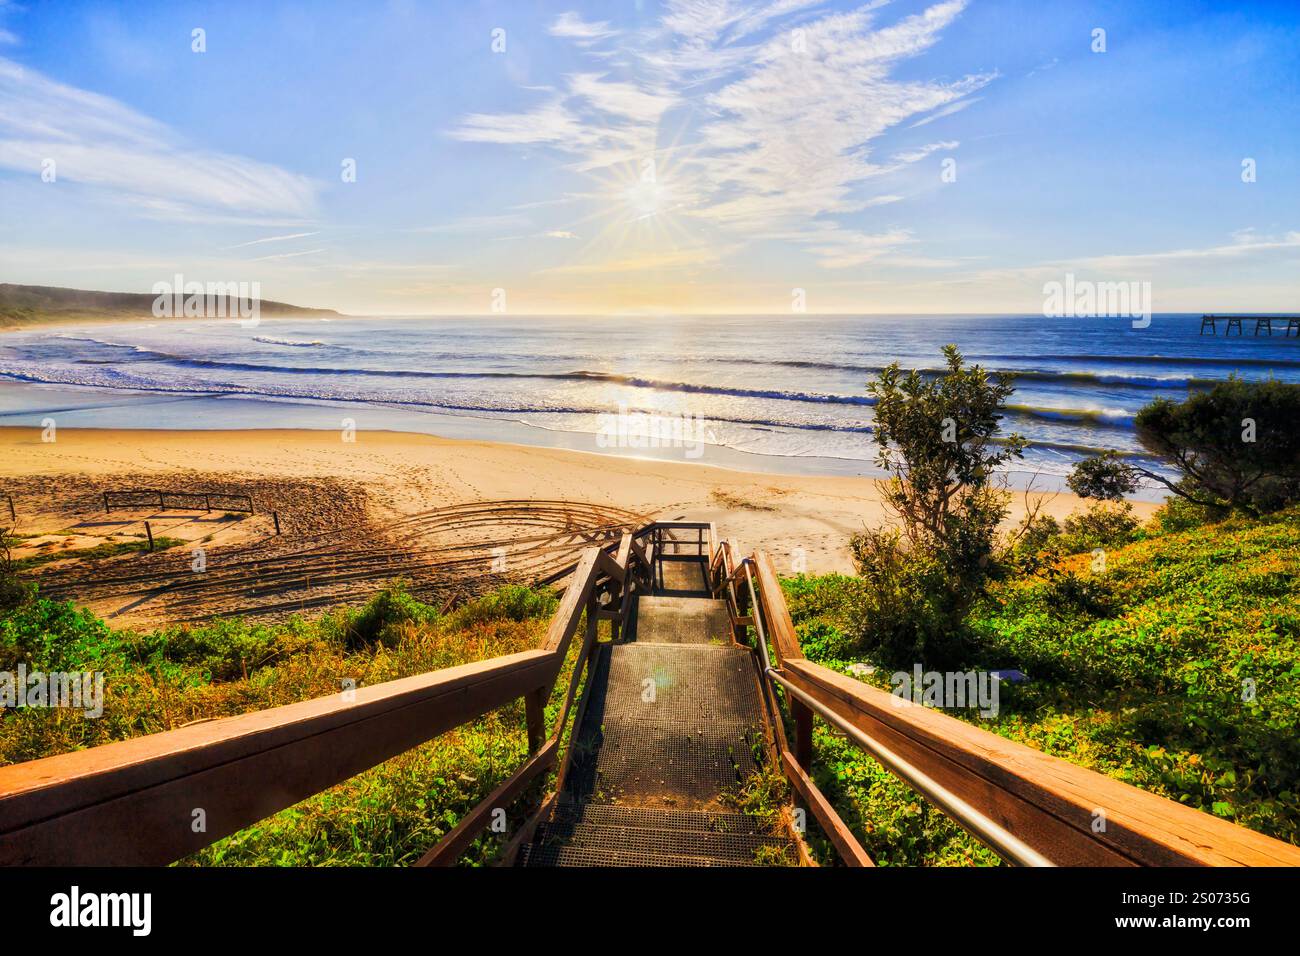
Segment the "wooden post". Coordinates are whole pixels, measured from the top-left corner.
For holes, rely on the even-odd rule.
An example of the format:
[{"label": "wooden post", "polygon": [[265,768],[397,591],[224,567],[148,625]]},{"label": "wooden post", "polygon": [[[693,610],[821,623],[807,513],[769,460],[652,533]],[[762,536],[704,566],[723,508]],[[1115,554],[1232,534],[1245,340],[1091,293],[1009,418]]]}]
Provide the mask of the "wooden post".
[{"label": "wooden post", "polygon": [[210,513],[212,509],[210,503],[210,495],[206,493],[204,494],[205,504],[205,512]]},{"label": "wooden post", "polygon": [[546,738],[545,725],[545,710],[548,694],[548,687],[544,686],[525,694],[525,706],[529,753],[534,754],[539,750]]},{"label": "wooden post", "polygon": [[811,774],[812,766],[812,740],[813,712],[808,706],[790,696],[789,701],[795,724],[795,732],[794,753],[796,761],[805,772]]},{"label": "wooden post", "polygon": [[109,500],[109,494],[106,490],[103,494],[103,498],[105,510],[106,514],[110,513]]},{"label": "wooden post", "polygon": [[[742,617],[750,613],[756,613],[756,609],[750,609],[749,588],[738,583],[731,586],[736,596],[736,613]],[[733,638],[736,643],[744,645],[748,644],[747,635],[747,626],[743,624],[736,624],[733,628]],[[726,574],[726,562],[722,566],[722,574]],[[759,640],[757,628],[755,628],[755,641]]]},{"label": "wooden post", "polygon": [[280,521],[278,516],[278,512],[272,512],[272,515],[274,523],[275,535],[279,536],[281,533]]},{"label": "wooden post", "polygon": [[16,521],[16,512],[11,493],[7,493],[7,499],[12,521]]},{"label": "wooden post", "polygon": [[[631,586],[631,574],[629,568],[626,580],[621,584],[615,583],[611,591],[609,606],[611,610],[617,613],[622,606],[623,590]],[[615,617],[610,620],[611,642],[615,642],[619,639],[621,631],[621,617]]]},{"label": "wooden post", "polygon": [[153,552],[155,547],[153,535],[150,522],[145,520],[144,525],[148,539],[148,548],[149,552]]}]

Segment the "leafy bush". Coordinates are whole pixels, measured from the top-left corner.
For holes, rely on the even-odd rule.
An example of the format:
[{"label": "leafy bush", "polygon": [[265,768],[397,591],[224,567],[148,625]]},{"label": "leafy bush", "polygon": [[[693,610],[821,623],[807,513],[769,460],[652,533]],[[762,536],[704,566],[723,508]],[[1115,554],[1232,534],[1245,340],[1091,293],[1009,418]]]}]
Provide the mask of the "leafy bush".
[{"label": "leafy bush", "polygon": [[855,646],[892,666],[907,667],[918,661],[939,669],[958,662],[966,654],[968,633],[963,620],[972,597],[967,587],[953,580],[949,569],[937,557],[902,547],[898,531],[866,531],[852,538],[851,549],[863,586],[854,613]]},{"label": "leafy bush", "polygon": [[12,549],[19,539],[14,536],[12,529],[0,529],[0,612],[15,608],[29,600],[33,593],[31,586],[20,580],[17,575],[18,567],[12,555]]},{"label": "leafy bush", "polygon": [[12,671],[22,662],[29,670],[56,671],[73,671],[105,669],[106,665],[117,663],[123,656],[123,642],[112,634],[106,624],[88,610],[78,609],[70,603],[41,598],[28,601],[0,617],[0,670]]},{"label": "leafy bush", "polygon": [[800,645],[806,657],[816,661],[839,660],[850,656],[855,649],[855,644],[839,627],[825,621],[813,620],[795,626]]},{"label": "leafy bush", "polygon": [[452,626],[464,626],[488,620],[510,620],[519,622],[552,617],[558,605],[558,600],[554,592],[548,589],[540,590],[521,585],[505,585],[488,594],[469,602],[456,610],[451,616]]},{"label": "leafy bush", "polygon": [[1201,527],[1222,519],[1224,515],[1221,509],[1206,507],[1182,498],[1175,497],[1170,499],[1157,510],[1152,517],[1153,526],[1160,533],[1169,534]]},{"label": "leafy bush", "polygon": [[1147,451],[1173,465],[1182,475],[1178,481],[1125,461],[1112,452],[1079,462],[1069,479],[1071,488],[1083,496],[1114,500],[1133,490],[1141,477],[1157,481],[1182,498],[1206,508],[1234,509],[1257,515],[1279,510],[1300,500],[1300,396],[1300,385],[1271,380],[1248,383],[1234,376],[1179,403],[1162,397],[1142,408],[1134,419],[1137,437]]},{"label": "leafy bush", "polygon": [[331,623],[333,632],[339,636],[346,647],[354,649],[374,644],[392,647],[398,643],[404,625],[431,623],[439,616],[437,609],[419,602],[406,591],[404,585],[399,581],[383,589],[359,608],[337,611]]},{"label": "leafy bush", "polygon": [[1073,513],[1065,519],[1059,543],[1063,552],[1070,554],[1088,551],[1098,548],[1112,548],[1133,542],[1139,538],[1140,523],[1133,513],[1132,505],[1125,502],[1118,505],[1099,503],[1093,504],[1083,511]]},{"label": "leafy bush", "polygon": [[967,365],[955,345],[944,346],[946,373],[932,379],[915,370],[905,374],[895,362],[867,385],[876,402],[874,432],[878,444],[877,463],[892,476],[879,484],[883,501],[901,520],[901,532],[867,531],[852,538],[851,547],[859,572],[866,582],[866,605],[861,616],[863,643],[897,659],[924,659],[936,665],[952,657],[965,638],[964,618],[1003,559],[999,553],[998,526],[1007,514],[1007,493],[995,477],[998,468],[1023,455],[1025,440],[1017,435],[997,436],[1001,414],[1014,388],[1012,376]]}]

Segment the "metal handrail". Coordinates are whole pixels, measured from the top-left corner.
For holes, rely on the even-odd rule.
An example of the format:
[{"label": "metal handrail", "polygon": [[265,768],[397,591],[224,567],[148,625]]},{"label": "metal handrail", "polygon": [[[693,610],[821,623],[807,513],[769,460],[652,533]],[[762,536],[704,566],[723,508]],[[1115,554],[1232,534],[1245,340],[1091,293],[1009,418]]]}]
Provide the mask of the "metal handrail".
[{"label": "metal handrail", "polygon": [[747,556],[733,574],[746,569],[745,579],[749,590],[758,647],[762,662],[764,675],[848,737],[861,749],[869,754],[1005,859],[1017,865],[1032,867],[1055,867],[1053,863],[1023,841],[889,748],[793,684],[771,663],[765,629],[762,622],[765,612],[763,604],[758,601],[753,582],[753,559]]},{"label": "metal handrail", "polygon": [[1053,863],[1024,842],[890,749],[798,688],[775,669],[767,667],[767,676],[847,736],[862,749],[870,754],[894,774],[902,779],[1005,859],[1020,866],[1039,867],[1055,867]]}]

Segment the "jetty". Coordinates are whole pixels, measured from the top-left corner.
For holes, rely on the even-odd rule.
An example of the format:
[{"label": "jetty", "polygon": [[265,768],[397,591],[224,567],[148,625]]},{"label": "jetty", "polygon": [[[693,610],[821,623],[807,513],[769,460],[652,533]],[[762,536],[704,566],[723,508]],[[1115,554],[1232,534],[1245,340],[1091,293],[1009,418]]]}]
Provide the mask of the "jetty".
[{"label": "jetty", "polygon": [[1284,337],[1288,337],[1294,332],[1300,338],[1300,315],[1222,315],[1204,314],[1201,319],[1200,334],[1205,335],[1208,328],[1211,335],[1217,335],[1217,322],[1221,320],[1226,321],[1225,338],[1235,330],[1239,336],[1243,334],[1243,322],[1254,322],[1254,335],[1258,336],[1263,331],[1272,336],[1274,323],[1285,323],[1282,329]]}]

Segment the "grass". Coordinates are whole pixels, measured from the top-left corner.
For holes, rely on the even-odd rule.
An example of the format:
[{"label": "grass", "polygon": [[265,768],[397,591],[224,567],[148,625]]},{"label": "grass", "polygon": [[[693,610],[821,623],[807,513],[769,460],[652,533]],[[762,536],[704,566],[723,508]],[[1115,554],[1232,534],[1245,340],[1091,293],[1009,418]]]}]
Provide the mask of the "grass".
[{"label": "grass", "polygon": [[[1047,573],[1011,575],[996,583],[968,621],[975,638],[970,668],[1018,668],[1030,676],[1028,684],[1002,686],[999,715],[983,720],[973,711],[951,713],[1001,735],[1294,844],[1300,838],[1300,509],[1265,518],[1191,525],[1155,522],[1106,553],[1105,570],[1095,570],[1090,552],[1067,557]],[[105,673],[105,715],[96,721],[67,710],[19,710],[0,719],[0,764],[22,761],[337,692],[347,678],[362,686],[537,646],[556,603],[550,592],[508,586],[444,615],[393,585],[360,607],[266,625],[238,619],[145,632],[118,630],[67,603],[34,598],[0,616],[0,669],[101,670]],[[516,702],[214,844],[184,862],[193,865],[399,865],[414,861],[523,761],[526,751],[522,706]],[[879,865],[998,865],[996,857],[868,756],[820,724],[815,729],[813,777]],[[859,662],[877,667],[856,677],[888,690],[891,668],[863,649],[855,613],[863,584],[851,575],[798,576],[782,581],[806,655],[846,674]],[[747,781],[730,799],[739,810],[769,820],[788,792],[780,775],[769,772]],[[466,863],[483,863],[501,838],[488,835],[469,850]],[[561,676],[547,718],[554,719],[568,675]],[[829,846],[813,837],[813,852],[829,861]]]},{"label": "grass", "polygon": [[[1018,668],[1031,677],[1027,684],[1003,685],[998,716],[985,720],[974,711],[949,711],[954,716],[1049,753],[1293,844],[1300,841],[1300,512],[1293,510],[1264,519],[1233,519],[1168,533],[1153,523],[1135,542],[1108,550],[1104,571],[1094,571],[1091,553],[1066,557],[1055,574],[1014,576],[996,584],[968,622],[977,638],[971,668]],[[996,864],[996,858],[873,761],[836,736],[817,730],[815,778],[878,863],[911,865]],[[875,673],[856,676],[888,691],[893,669],[855,646],[853,611],[856,578],[800,576],[783,582],[807,656],[843,672],[858,661],[878,665]]]},{"label": "grass", "polygon": [[[14,763],[170,729],[201,719],[229,716],[336,693],[349,678],[360,687],[538,646],[556,604],[552,592],[507,586],[446,614],[415,600],[398,585],[385,589],[360,608],[338,610],[313,620],[295,617],[278,624],[262,624],[236,619],[142,633],[113,629],[92,614],[64,602],[35,599],[0,617],[0,670],[13,670],[20,660],[31,670],[102,670],[105,674],[104,714],[97,720],[69,710],[25,709],[8,713],[0,723],[0,764]],[[401,865],[416,860],[525,759],[527,751],[522,702],[516,702],[395,758],[221,841],[181,862],[192,865]],[[467,851],[465,862],[482,863],[501,838],[490,834]],[[576,646],[548,708],[548,722],[555,719]]]},{"label": "grass", "polygon": [[[72,559],[77,560],[99,560],[125,554],[148,551],[149,547],[147,540],[131,540],[133,541],[108,542],[87,548],[53,550],[12,560],[13,571],[28,571],[52,562]],[[154,551],[160,551],[185,544],[184,540],[157,535],[154,540]]]}]

